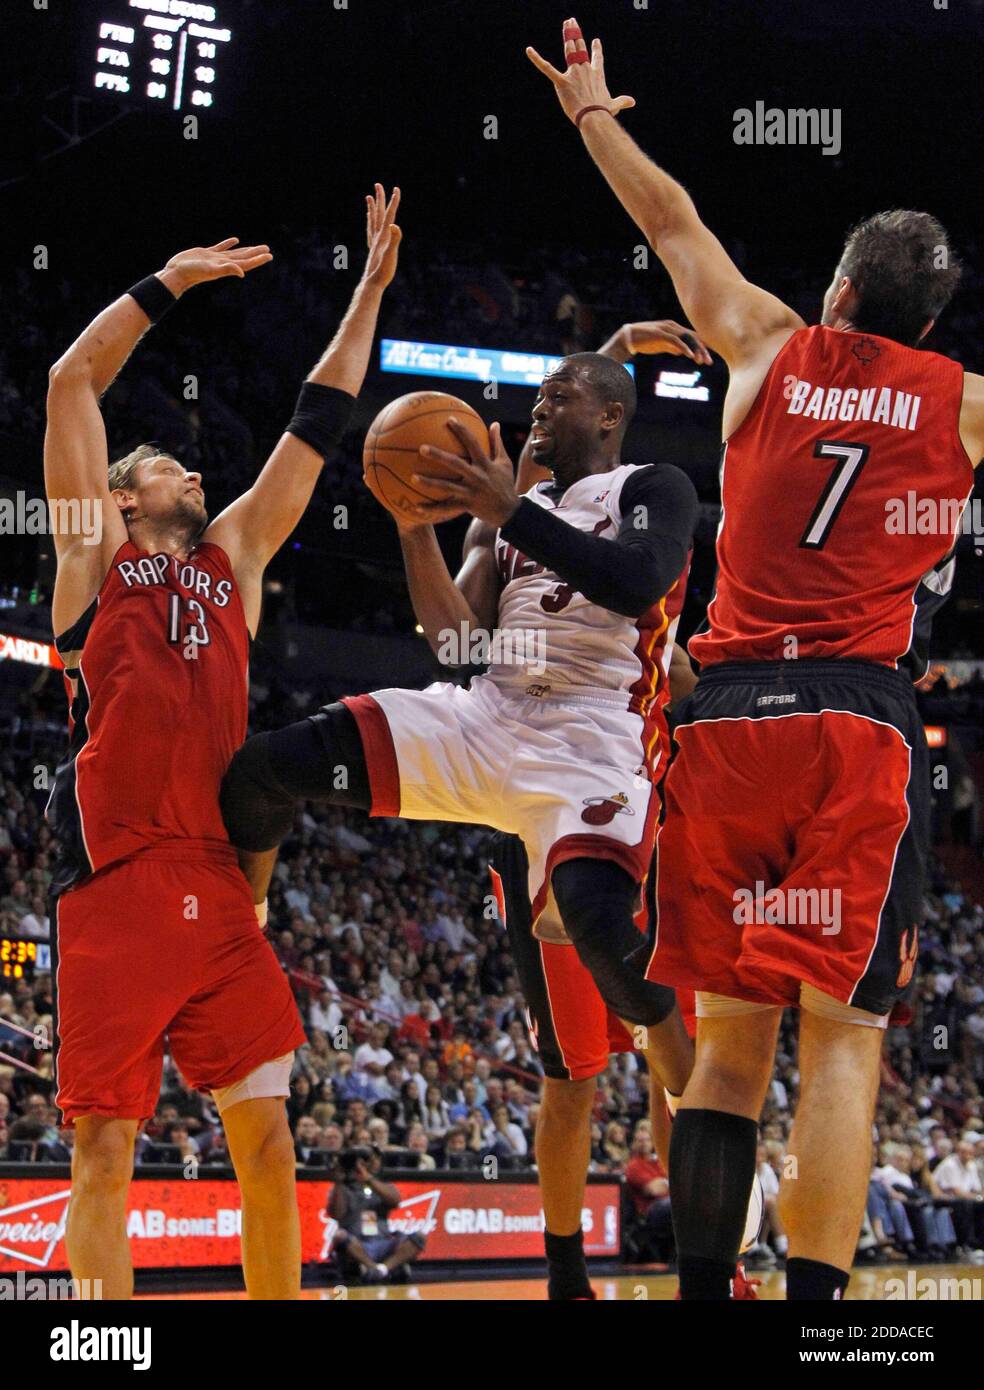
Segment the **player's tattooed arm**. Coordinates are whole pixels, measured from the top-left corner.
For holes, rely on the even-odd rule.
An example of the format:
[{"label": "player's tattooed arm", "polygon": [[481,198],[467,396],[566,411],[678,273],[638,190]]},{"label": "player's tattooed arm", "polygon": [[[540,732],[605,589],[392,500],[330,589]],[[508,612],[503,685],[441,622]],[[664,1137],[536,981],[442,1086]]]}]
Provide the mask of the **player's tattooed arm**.
[{"label": "player's tattooed arm", "polygon": [[366,201],[368,255],[366,263],[344,318],[324,354],[308,376],[294,416],[253,485],[237,499],[209,526],[206,537],[226,549],[238,581],[247,589],[247,607],[254,598],[258,616],[260,582],[264,568],[298,524],[311,499],[326,458],[342,434],[366,375],[382,297],[396,271],[402,232],[395,220],[400,200],[399,188],[387,199],[380,184]]},{"label": "player's tattooed arm", "polygon": [[568,20],[564,34],[567,69],[561,73],[531,48],[526,51],[532,62],[552,82],[564,113],[575,123],[592,158],[629,215],[635,221],[671,275],[679,302],[698,334],[734,368],[753,360],[768,346],[773,354],[790,333],[804,324],[798,315],[774,296],[746,281],[716,236],[703,223],[690,196],[683,186],[649,159],[613,116],[636,104],[631,96],[612,97],[607,86],[601,40],[592,41],[590,56],[576,21]]},{"label": "player's tattooed arm", "polygon": [[[58,568],[52,616],[57,633],[74,623],[95,596],[115,552],[128,537],[124,520],[108,485],[108,444],[99,402],[152,322],[150,315],[129,291],[101,312],[50,370],[44,455],[45,482],[48,498],[98,505],[101,515],[101,540],[97,546],[90,543],[92,537],[54,532]],[[241,277],[272,259],[267,246],[238,247],[234,237],[210,247],[197,247],[178,253],[153,277],[133,288],[153,311],[155,300],[167,305],[199,283],[229,276]]]}]

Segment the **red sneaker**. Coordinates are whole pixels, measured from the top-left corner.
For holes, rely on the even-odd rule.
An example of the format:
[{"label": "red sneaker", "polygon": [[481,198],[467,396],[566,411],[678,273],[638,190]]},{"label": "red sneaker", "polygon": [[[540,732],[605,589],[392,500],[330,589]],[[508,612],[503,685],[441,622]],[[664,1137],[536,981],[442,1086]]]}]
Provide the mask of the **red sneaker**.
[{"label": "red sneaker", "polygon": [[750,1279],[747,1277],[743,1263],[739,1261],[736,1266],[735,1273],[732,1282],[732,1301],[747,1300],[757,1300],[759,1296],[755,1293],[755,1288],[762,1285],[762,1280],[754,1278]]},{"label": "red sneaker", "polygon": [[[748,1279],[743,1265],[740,1261],[736,1266],[735,1274],[732,1280],[732,1300],[757,1300],[758,1296],[753,1290],[763,1282],[759,1279]],[[673,1300],[679,1301],[681,1297],[679,1286]]]}]

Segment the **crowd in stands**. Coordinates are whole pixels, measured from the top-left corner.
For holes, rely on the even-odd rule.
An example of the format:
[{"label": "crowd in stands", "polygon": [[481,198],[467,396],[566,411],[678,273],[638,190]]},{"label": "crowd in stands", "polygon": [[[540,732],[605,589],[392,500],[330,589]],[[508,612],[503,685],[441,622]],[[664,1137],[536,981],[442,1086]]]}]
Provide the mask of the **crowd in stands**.
[{"label": "crowd in stands", "polygon": [[[342,1149],[370,1145],[382,1153],[384,1169],[478,1168],[491,1156],[506,1170],[532,1167],[542,1071],[527,1028],[525,1006],[490,891],[486,832],[480,828],[380,819],[306,804],[282,850],[270,894],[270,939],[292,982],[309,1038],[296,1055],[289,1109],[299,1166],[329,1170]],[[934,862],[910,1025],[888,1032],[873,1151],[871,1198],[862,1246],[872,1257],[970,1257],[984,1245],[984,1107],[984,911]],[[0,978],[0,1051],[27,1066],[0,1060],[0,1161],[67,1161],[73,1136],[58,1128],[50,1052],[37,1043],[51,1037],[51,973],[38,972],[33,979]],[[632,1053],[615,1058],[599,1080],[592,1124],[591,1170],[625,1175],[641,1249],[665,1251],[669,1229],[666,1175],[652,1151],[645,1071]],[[0,934],[48,941],[47,893],[53,845],[42,815],[46,792],[39,771],[58,751],[39,742],[30,754],[0,756]],[[158,1109],[139,1140],[137,1162],[229,1162],[220,1120],[209,1098],[190,1089],[168,1060]],[[783,1256],[785,1243],[775,1201],[797,1093],[795,1019],[787,1013],[761,1128],[760,1174],[766,1194],[766,1223],[756,1255],[762,1264]],[[252,725],[263,728],[296,716],[305,703],[272,682],[256,686]]]},{"label": "crowd in stands", "polygon": [[[297,1053],[289,1109],[299,1166],[327,1170],[345,1148],[373,1145],[387,1169],[478,1168],[491,1156],[503,1168],[531,1168],[542,1075],[514,969],[490,894],[486,832],[478,828],[387,820],[306,805],[282,851],[270,895],[270,938],[296,993],[310,1041]],[[873,1146],[871,1195],[861,1247],[873,1257],[972,1254],[983,1246],[984,912],[938,862],[933,864],[911,1025],[889,1031]],[[261,294],[218,288],[206,313],[190,306],[144,343],[104,402],[114,454],[154,437],[230,495],[252,480],[288,414],[298,385],[343,312],[351,281],[334,269],[334,237],[311,234],[278,249]],[[592,348],[624,320],[678,314],[664,277],[641,278],[624,261],[546,250],[491,265],[476,247],[413,245],[408,239],[381,325],[388,336],[559,353]],[[53,846],[43,815],[50,773],[63,750],[63,696],[53,673],[2,726],[11,741],[0,753],[0,932],[47,946]],[[0,439],[10,473],[37,481],[48,366],[83,325],[72,286],[52,273],[3,270],[6,334],[0,350]],[[42,969],[31,980],[0,959],[0,1161],[65,1162],[73,1139],[57,1125],[51,1057],[52,978]],[[643,1063],[631,1053],[614,1059],[598,1083],[592,1126],[591,1170],[624,1174],[640,1240],[659,1249],[669,1240],[667,1176],[652,1151]],[[168,1060],[159,1105],[139,1141],[137,1162],[229,1162],[222,1126],[210,1099],[191,1090]],[[786,1243],[776,1203],[798,1088],[794,1017],[787,1014],[761,1128],[760,1172],[767,1210],[758,1259],[782,1258]],[[342,502],[352,510],[350,530],[366,555],[396,550],[391,527],[361,483],[360,440],[352,435],[334,464],[331,489],[316,497],[300,535],[326,532],[329,509]],[[919,696],[927,723],[984,725],[984,683],[978,675],[958,684],[935,678]],[[291,689],[269,673],[255,677],[252,728],[275,727],[343,691]],[[937,332],[932,346],[972,362],[982,336],[974,272]],[[392,614],[368,581],[345,595],[351,626],[385,626]],[[768,285],[813,322],[822,285],[780,271]],[[979,847],[979,812],[966,816],[954,796],[952,840]],[[122,287],[88,285],[92,313]]]}]

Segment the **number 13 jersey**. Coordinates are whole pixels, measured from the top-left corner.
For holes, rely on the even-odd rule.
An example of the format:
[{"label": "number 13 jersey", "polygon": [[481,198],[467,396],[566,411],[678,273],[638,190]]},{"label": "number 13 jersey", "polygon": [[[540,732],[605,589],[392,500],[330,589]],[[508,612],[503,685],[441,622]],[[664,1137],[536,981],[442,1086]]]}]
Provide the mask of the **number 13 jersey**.
[{"label": "number 13 jersey", "polygon": [[68,754],[58,767],[45,815],[59,842],[59,860],[51,888],[57,894],[92,873],[144,850],[183,843],[189,858],[229,857],[230,847],[217,802],[221,778],[247,730],[249,636],[242,604],[227,554],[214,543],[200,542],[186,561],[164,553],[147,554],[127,540],[116,553],[96,599],[73,626],[55,639],[63,662],[70,707]]},{"label": "number 13 jersey", "polygon": [[958,434],[964,372],[958,363],[933,352],[910,348],[886,338],[818,326],[795,331],[777,356],[748,415],[724,445],[721,479],[723,513],[717,543],[718,573],[706,630],[691,638],[688,652],[702,665],[798,658],[845,658],[898,666],[912,648],[919,585],[954,545],[962,512],[973,485],[973,468]]}]

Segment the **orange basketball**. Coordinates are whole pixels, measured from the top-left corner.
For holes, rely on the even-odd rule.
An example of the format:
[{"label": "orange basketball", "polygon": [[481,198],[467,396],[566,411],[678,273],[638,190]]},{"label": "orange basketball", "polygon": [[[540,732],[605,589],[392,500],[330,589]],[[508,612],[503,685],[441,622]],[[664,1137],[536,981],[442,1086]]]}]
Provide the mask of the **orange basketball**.
[{"label": "orange basketball", "polygon": [[411,481],[412,474],[423,472],[445,477],[448,471],[436,460],[425,460],[418,454],[419,446],[427,444],[464,457],[463,445],[447,425],[448,417],[454,415],[472,432],[486,451],[490,448],[487,426],[476,411],[462,400],[439,391],[419,391],[402,396],[383,408],[370,426],[363,450],[364,480],[376,498],[393,514],[415,520],[409,509],[423,501],[439,500],[436,491],[422,489]]}]

